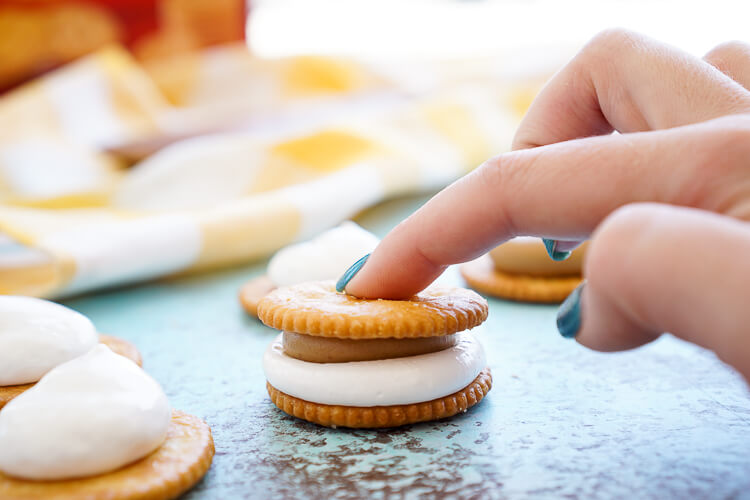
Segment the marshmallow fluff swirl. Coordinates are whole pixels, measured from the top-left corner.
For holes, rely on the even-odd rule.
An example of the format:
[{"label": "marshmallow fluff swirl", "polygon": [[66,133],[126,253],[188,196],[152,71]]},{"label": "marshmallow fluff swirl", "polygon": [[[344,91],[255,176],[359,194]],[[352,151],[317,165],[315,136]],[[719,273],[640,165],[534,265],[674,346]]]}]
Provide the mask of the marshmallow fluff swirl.
[{"label": "marshmallow fluff swirl", "polygon": [[77,312],[56,303],[35,298],[15,296],[0,296],[0,386],[25,384],[35,382],[54,367],[81,355],[88,351],[98,343],[97,331],[89,319]]},{"label": "marshmallow fluff swirl", "polygon": [[482,346],[471,332],[460,332],[455,346],[436,352],[412,356],[380,360],[333,363],[314,363],[292,358],[283,352],[282,335],[278,336],[268,347],[263,357],[263,368],[268,382],[277,389],[294,397],[321,404],[361,407],[399,405],[424,402],[447,396],[465,387],[475,379],[486,365],[486,356]]},{"label": "marshmallow fluff swirl", "polygon": [[379,242],[378,238],[355,223],[350,221],[346,221],[340,225],[323,233],[309,241],[291,245],[279,250],[269,261],[267,272],[270,279],[276,286],[285,286],[310,281],[315,281],[339,278],[356,260],[373,251]]},{"label": "marshmallow fluff swirl", "polygon": [[148,455],[164,442],[171,417],[171,411],[165,394],[159,384],[132,361],[114,353],[105,345],[98,345],[84,355],[60,365],[49,372],[33,387],[15,398],[0,411],[0,471],[10,476],[34,480],[58,480],[96,475],[112,471]]}]

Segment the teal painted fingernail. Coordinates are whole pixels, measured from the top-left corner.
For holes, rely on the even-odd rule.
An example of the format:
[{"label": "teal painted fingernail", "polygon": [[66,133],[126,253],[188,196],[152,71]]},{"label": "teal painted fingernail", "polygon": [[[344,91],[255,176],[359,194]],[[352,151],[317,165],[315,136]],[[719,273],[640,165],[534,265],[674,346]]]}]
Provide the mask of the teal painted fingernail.
[{"label": "teal painted fingernail", "polygon": [[368,254],[358,260],[350,267],[347,270],[339,279],[336,284],[336,288],[337,292],[343,292],[346,286],[349,282],[359,271],[368,259],[371,254]]},{"label": "teal painted fingernail", "polygon": [[559,308],[557,316],[557,327],[563,338],[574,338],[577,334],[581,325],[581,294],[586,283],[585,280],[566,298]]},{"label": "teal painted fingernail", "polygon": [[558,241],[549,239],[543,239],[543,242],[550,258],[555,261],[562,261],[567,259],[571,255],[571,251],[562,252],[557,250]]}]

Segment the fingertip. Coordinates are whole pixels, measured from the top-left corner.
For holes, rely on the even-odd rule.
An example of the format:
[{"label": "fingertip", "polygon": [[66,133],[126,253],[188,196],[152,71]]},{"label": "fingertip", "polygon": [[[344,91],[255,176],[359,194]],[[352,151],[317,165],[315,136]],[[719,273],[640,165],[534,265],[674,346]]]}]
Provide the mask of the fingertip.
[{"label": "fingertip", "polygon": [[341,287],[341,282],[344,278],[343,275],[337,284],[337,291],[359,298],[377,298],[377,291],[380,287],[377,282],[377,278],[371,278],[372,273],[368,273],[364,268],[355,275],[345,284]]},{"label": "fingertip", "polygon": [[631,294],[631,285],[628,279],[628,273],[623,273],[622,269],[630,252],[625,242],[633,242],[627,233],[612,240],[607,236],[608,231],[596,233],[588,250],[584,273],[586,277],[578,298],[579,326],[575,339],[579,344],[596,351],[605,352],[621,351],[635,348],[655,340],[658,336],[636,319],[627,299]]},{"label": "fingertip", "polygon": [[[345,274],[341,279],[348,278],[348,283],[343,283],[342,290],[350,295],[361,298],[373,299],[377,298],[399,300],[408,299],[425,288],[443,272],[446,266],[438,266],[412,253],[391,252],[387,246],[383,248],[379,247],[366,259],[360,259],[362,263],[356,271],[349,276]],[[356,263],[351,268],[357,267]]]},{"label": "fingertip", "polygon": [[613,312],[600,296],[591,293],[585,279],[562,303],[557,313],[557,327],[560,334],[563,338],[574,339],[580,344],[593,350],[607,352],[631,349],[652,341],[656,338],[636,328],[620,315]]},{"label": "fingertip", "polygon": [[582,328],[579,334],[575,338],[576,342],[592,350],[602,352],[615,352],[634,349],[656,340],[657,336],[650,335],[642,331],[636,330],[632,330],[626,334],[619,334],[615,332],[611,332],[608,334],[602,335],[594,330]]}]

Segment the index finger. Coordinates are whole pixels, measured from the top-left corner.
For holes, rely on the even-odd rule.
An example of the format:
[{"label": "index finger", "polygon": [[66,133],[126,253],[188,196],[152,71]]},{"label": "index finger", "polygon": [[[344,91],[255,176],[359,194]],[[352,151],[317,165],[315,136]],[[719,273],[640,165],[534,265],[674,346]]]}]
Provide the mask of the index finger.
[{"label": "index finger", "polygon": [[359,297],[405,299],[424,289],[450,265],[473,259],[506,240],[520,234],[567,240],[585,239],[603,218],[619,206],[638,201],[657,201],[716,210],[727,209],[731,193],[724,198],[715,177],[727,173],[721,164],[736,161],[729,152],[732,144],[743,143],[747,119],[731,117],[678,128],[648,132],[587,138],[508,153],[491,160],[439,193],[387,235],[362,268],[346,286],[346,292]]}]

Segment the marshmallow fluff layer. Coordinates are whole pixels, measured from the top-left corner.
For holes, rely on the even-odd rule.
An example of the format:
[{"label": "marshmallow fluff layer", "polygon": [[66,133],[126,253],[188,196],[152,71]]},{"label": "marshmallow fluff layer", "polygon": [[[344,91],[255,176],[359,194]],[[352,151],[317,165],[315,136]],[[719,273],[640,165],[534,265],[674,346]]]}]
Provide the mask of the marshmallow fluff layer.
[{"label": "marshmallow fluff layer", "polygon": [[98,345],[82,356],[62,364],[50,371],[33,387],[11,401],[0,412],[0,471],[10,476],[34,480],[58,480],[96,475],[112,471],[146,456],[160,446],[165,439],[171,416],[171,412],[166,396],[158,383],[132,361],[114,353],[105,345]]},{"label": "marshmallow fluff layer", "polygon": [[24,384],[35,382],[54,367],[81,355],[87,352],[98,343],[97,331],[89,319],[77,312],[53,302],[29,297],[11,296],[0,296],[0,386]]},{"label": "marshmallow fluff layer", "polygon": [[271,259],[268,264],[267,273],[272,282],[278,286],[285,286],[310,281],[337,279],[347,270],[350,265],[363,256],[373,251],[379,242],[378,238],[355,223],[350,221],[346,221],[340,225],[308,241],[288,246],[278,251]]},{"label": "marshmallow fluff layer", "polygon": [[483,347],[470,332],[462,332],[456,346],[437,352],[407,357],[380,360],[337,363],[316,363],[299,360],[286,355],[283,351],[282,335],[277,336],[264,353],[263,366],[267,380],[275,388],[287,394],[304,400],[321,404],[361,407],[401,405],[424,402],[447,396],[462,389],[471,383],[486,365],[486,357]]}]

